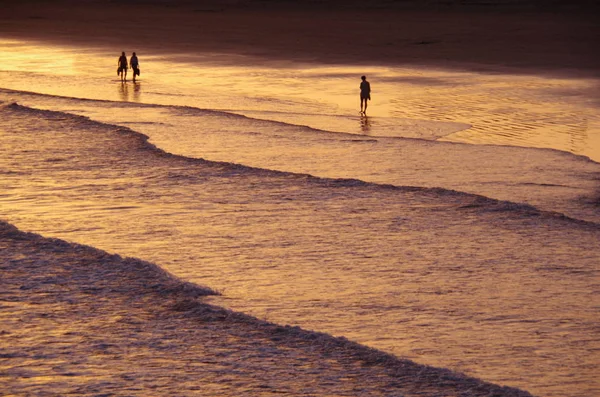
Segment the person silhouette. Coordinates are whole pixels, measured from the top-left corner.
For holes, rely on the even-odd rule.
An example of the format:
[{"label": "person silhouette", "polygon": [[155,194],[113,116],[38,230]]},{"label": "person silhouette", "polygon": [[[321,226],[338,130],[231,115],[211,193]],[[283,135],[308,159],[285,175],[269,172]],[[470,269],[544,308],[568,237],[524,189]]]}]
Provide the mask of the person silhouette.
[{"label": "person silhouette", "polygon": [[360,85],[361,112],[362,114],[366,114],[367,107],[368,101],[369,100],[371,99],[370,94],[371,91],[370,84],[366,79],[366,76],[362,75],[361,78],[362,81]]},{"label": "person silhouette", "polygon": [[135,52],[133,52],[131,57],[130,60],[130,66],[132,70],[133,74],[133,82],[137,81],[136,80],[136,75],[137,77],[140,73],[139,68],[139,62],[137,56]]},{"label": "person silhouette", "polygon": [[119,56],[117,74],[121,76],[121,81],[126,81],[127,72],[128,66],[128,62],[124,51],[121,55],[120,58]]}]

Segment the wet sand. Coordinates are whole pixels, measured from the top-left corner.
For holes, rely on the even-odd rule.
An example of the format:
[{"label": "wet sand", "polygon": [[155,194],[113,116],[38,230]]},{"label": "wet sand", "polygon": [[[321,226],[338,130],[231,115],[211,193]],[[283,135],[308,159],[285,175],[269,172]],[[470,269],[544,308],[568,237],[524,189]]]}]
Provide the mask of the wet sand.
[{"label": "wet sand", "polygon": [[226,2],[208,1],[135,1],[113,2],[99,1],[46,3],[37,1],[5,2],[0,20],[0,36],[37,39],[57,43],[114,48],[116,58],[121,51],[137,51],[141,58],[148,53],[172,54],[175,58],[191,52],[208,52],[244,54],[258,57],[258,61],[275,60],[375,65],[422,65],[452,67],[482,71],[513,70],[520,72],[599,76],[600,60],[596,46],[600,38],[600,27],[593,15],[598,6],[586,1],[555,3],[553,8],[545,2],[534,1],[428,2],[351,2],[334,1],[312,2],[264,2],[247,0]]},{"label": "wet sand", "polygon": [[19,231],[11,225],[0,222],[0,269],[2,276],[0,287],[0,389],[12,395],[151,395],[155,396],[192,395],[237,396],[241,395],[396,396],[530,396],[526,392],[497,386],[445,370],[419,365],[345,340],[288,326],[280,326],[202,303],[202,297],[214,292],[173,278],[153,264],[104,252],[96,249]]}]

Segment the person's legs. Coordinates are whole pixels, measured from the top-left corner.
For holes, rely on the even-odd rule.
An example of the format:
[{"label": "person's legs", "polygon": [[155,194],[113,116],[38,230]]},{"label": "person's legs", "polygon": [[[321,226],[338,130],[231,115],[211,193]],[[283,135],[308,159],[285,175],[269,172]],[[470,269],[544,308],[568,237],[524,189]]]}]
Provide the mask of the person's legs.
[{"label": "person's legs", "polygon": [[368,98],[362,97],[361,95],[361,113],[365,113],[367,109]]}]

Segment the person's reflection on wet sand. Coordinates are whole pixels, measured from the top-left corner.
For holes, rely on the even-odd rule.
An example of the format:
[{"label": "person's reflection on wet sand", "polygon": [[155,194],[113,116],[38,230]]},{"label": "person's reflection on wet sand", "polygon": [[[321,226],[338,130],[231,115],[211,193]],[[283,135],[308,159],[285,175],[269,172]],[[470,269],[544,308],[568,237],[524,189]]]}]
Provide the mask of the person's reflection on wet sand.
[{"label": "person's reflection on wet sand", "polygon": [[119,96],[121,101],[128,102],[132,101],[135,102],[140,102],[141,98],[141,84],[138,82],[133,83],[133,88],[131,89],[128,82],[123,82],[119,84]]},{"label": "person's reflection on wet sand", "polygon": [[121,82],[119,85],[119,94],[121,101],[128,102],[129,100],[129,95],[128,84],[125,82]]},{"label": "person's reflection on wet sand", "polygon": [[140,102],[141,92],[141,84],[138,82],[134,82],[133,85],[133,101],[136,102]]},{"label": "person's reflection on wet sand", "polygon": [[362,132],[367,135],[370,134],[371,125],[371,121],[370,120],[366,114],[362,114],[360,118],[360,123]]}]

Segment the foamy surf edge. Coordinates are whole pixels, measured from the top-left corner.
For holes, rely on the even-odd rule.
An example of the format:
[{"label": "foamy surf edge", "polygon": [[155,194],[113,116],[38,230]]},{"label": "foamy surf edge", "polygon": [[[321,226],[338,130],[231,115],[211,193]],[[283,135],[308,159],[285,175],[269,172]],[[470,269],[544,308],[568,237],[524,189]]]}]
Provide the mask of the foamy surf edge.
[{"label": "foamy surf edge", "polygon": [[[399,139],[422,141],[434,141],[467,129],[471,128],[470,124],[454,122],[397,118],[398,121],[420,124],[432,124],[445,126],[447,130],[443,133],[431,133],[425,137],[420,134],[393,135],[387,134],[347,132],[337,129],[330,129],[311,126],[303,122],[277,120],[260,117],[266,114],[281,114],[273,111],[253,111],[241,109],[213,109],[182,105],[169,105],[156,103],[120,102],[103,99],[96,99],[39,93],[34,91],[28,91],[14,90],[0,87],[0,93],[43,98],[52,98],[64,100],[74,100],[89,103],[104,104],[122,108],[169,109],[180,114],[201,115],[212,115],[242,120],[249,120],[266,123],[273,125],[304,129],[305,131],[336,136],[346,136],[350,138],[365,139],[376,138]],[[338,115],[340,114],[317,114],[311,115],[303,114],[307,117],[310,116],[328,118],[346,118],[350,117],[358,120],[361,117]],[[284,114],[293,114],[287,112]]]},{"label": "foamy surf edge", "polygon": [[584,227],[589,227],[595,230],[600,229],[600,224],[591,221],[575,218],[562,213],[544,210],[528,204],[496,199],[482,195],[438,187],[430,187],[384,184],[349,178],[329,178],[291,172],[261,168],[236,163],[210,160],[194,157],[188,157],[171,153],[151,143],[149,136],[127,127],[105,123],[91,119],[88,117],[60,111],[39,109],[12,102],[0,105],[9,110],[28,113],[34,116],[42,116],[48,119],[70,119],[96,127],[103,127],[111,132],[132,140],[140,150],[144,150],[164,158],[175,158],[193,164],[201,164],[205,166],[220,168],[224,174],[230,176],[244,174],[285,177],[298,179],[315,184],[315,186],[326,186],[330,188],[341,188],[356,187],[392,190],[400,192],[417,192],[434,195],[441,197],[456,197],[467,198],[473,202],[469,205],[463,205],[459,209],[477,211],[481,213],[490,212],[502,212],[519,214],[529,217],[533,216],[565,221]]},{"label": "foamy surf edge", "polygon": [[[85,313],[76,309],[82,295],[89,300],[118,298],[125,297],[124,301],[131,302],[131,309],[150,313],[161,308],[190,323],[223,323],[229,326],[247,328],[249,332],[248,340],[240,343],[250,343],[257,349],[266,342],[304,353],[306,349],[323,360],[341,360],[340,355],[361,366],[361,371],[383,372],[388,379],[386,383],[390,393],[408,393],[424,389],[434,391],[439,395],[518,397],[532,396],[527,392],[516,388],[499,386],[446,369],[418,364],[348,340],[323,333],[308,331],[295,326],[280,325],[202,302],[201,297],[218,293],[209,288],[182,281],[165,271],[157,265],[134,258],[125,258],[91,247],[21,231],[12,225],[0,220],[0,267],[2,271],[5,301],[33,302],[42,305],[45,298],[69,303],[68,314],[74,324],[85,321]],[[4,356],[6,366],[20,365],[17,351]],[[46,359],[43,344],[37,350],[37,359]],[[9,335],[13,332],[7,324],[2,331],[1,335]],[[110,333],[111,324],[104,324],[105,330]],[[52,343],[57,343],[58,336],[54,336]],[[56,329],[56,335],[66,330]],[[193,338],[183,343],[195,343]],[[74,291],[81,294],[74,298]],[[89,335],[96,338],[104,335]],[[145,327],[138,322],[137,327]],[[155,323],[147,325],[157,327]]]}]

